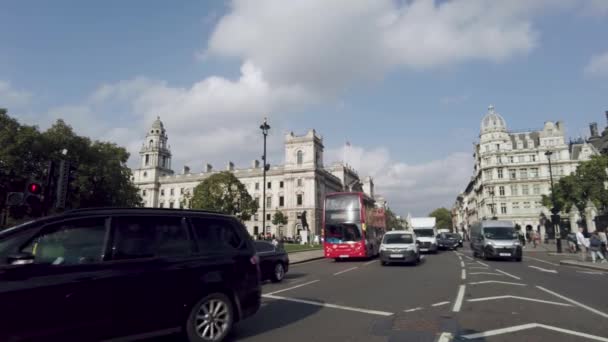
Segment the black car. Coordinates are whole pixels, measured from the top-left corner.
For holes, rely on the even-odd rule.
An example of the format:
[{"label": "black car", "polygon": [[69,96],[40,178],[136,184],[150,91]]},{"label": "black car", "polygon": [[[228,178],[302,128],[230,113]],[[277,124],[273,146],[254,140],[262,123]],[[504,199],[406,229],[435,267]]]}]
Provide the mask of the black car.
[{"label": "black car", "polygon": [[438,248],[441,249],[446,250],[448,249],[453,250],[458,248],[459,242],[457,235],[458,234],[445,233],[441,233],[437,235],[437,240]]},{"label": "black car", "polygon": [[289,268],[289,259],[285,250],[279,245],[276,246],[269,242],[263,241],[255,241],[255,248],[258,254],[260,260],[261,274],[262,280],[270,280],[273,282],[278,282],[282,281]]},{"label": "black car", "polygon": [[184,210],[132,208],[128,209],[105,208],[77,210],[31,222],[0,232],[0,341],[96,341],[119,338],[137,339],[182,331],[189,341],[221,341],[233,328],[234,323],[257,312],[261,303],[260,267],[253,243],[245,228],[236,218],[216,213]]}]

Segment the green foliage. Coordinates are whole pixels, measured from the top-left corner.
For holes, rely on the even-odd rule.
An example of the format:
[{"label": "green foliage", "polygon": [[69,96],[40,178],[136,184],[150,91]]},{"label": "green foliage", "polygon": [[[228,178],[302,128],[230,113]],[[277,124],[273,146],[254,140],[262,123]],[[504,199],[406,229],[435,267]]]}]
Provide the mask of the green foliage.
[{"label": "green foliage", "polygon": [[204,180],[194,188],[193,194],[188,198],[191,209],[202,209],[215,211],[235,216],[244,221],[249,219],[258,209],[258,203],[250,196],[245,187],[231,172],[224,171],[212,175]]},{"label": "green foliage", "polygon": [[273,216],[272,220],[272,224],[279,226],[285,225],[288,223],[288,219],[286,215],[284,215],[281,211],[277,211]]},{"label": "green foliage", "polygon": [[450,210],[447,209],[442,207],[443,208],[438,208],[431,212],[428,216],[437,218],[436,219],[436,224],[437,228],[445,229],[446,228],[452,230],[452,216]]}]

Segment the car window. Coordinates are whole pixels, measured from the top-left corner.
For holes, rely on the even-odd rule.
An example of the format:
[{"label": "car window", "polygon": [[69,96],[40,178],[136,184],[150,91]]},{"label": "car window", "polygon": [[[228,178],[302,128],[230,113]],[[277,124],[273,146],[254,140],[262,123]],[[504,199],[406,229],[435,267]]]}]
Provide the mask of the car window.
[{"label": "car window", "polygon": [[193,218],[191,221],[195,232],[198,245],[201,252],[215,252],[232,250],[236,250],[242,248],[244,242],[237,232],[234,226],[230,221],[222,219],[204,218]]},{"label": "car window", "polygon": [[274,251],[274,247],[272,244],[265,242],[257,241],[256,240],[255,245],[256,252],[260,253],[261,252],[270,252]]},{"label": "car window", "polygon": [[67,265],[93,263],[102,261],[104,252],[104,244],[106,233],[105,218],[90,218],[67,221],[50,225],[45,227],[38,236],[33,239],[20,249],[20,252],[31,253],[34,257],[34,263],[40,264]]},{"label": "car window", "polygon": [[117,217],[112,219],[112,225],[114,230],[113,249],[113,258],[118,260],[157,257],[167,257],[188,255],[191,251],[191,246],[185,226],[182,226],[182,217],[151,217],[133,216],[131,217]]}]

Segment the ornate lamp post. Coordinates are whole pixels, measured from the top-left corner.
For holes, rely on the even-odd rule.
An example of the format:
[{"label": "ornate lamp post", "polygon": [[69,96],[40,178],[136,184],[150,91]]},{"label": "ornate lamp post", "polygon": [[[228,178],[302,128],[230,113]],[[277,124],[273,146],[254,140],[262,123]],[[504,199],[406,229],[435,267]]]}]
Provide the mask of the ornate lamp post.
[{"label": "ornate lamp post", "polygon": [[552,215],[551,217],[556,239],[557,254],[562,252],[561,239],[561,233],[559,224],[560,222],[559,210],[557,208],[555,198],[554,185],[552,172],[551,157],[553,153],[552,151],[546,151],[545,156],[547,156],[549,167],[550,180],[551,188],[551,199],[553,208],[551,209]]},{"label": "ornate lamp post", "polygon": [[263,218],[262,222],[263,222],[262,232],[265,238],[266,236],[266,210],[265,212],[266,204],[266,198],[265,194],[266,186],[266,172],[269,168],[269,165],[267,164],[266,157],[267,152],[266,149],[266,143],[268,132],[270,128],[267,122],[267,118],[264,118],[264,121],[260,128],[262,130],[263,138],[263,154],[262,158],[263,162],[263,185],[262,183],[263,191]]}]

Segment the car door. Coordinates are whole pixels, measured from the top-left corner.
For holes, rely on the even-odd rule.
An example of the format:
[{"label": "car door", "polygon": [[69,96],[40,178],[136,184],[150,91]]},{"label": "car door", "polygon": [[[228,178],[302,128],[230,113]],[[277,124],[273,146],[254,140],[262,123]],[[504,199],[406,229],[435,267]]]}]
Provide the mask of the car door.
[{"label": "car door", "polygon": [[111,307],[108,303],[111,296],[108,286],[109,280],[103,259],[108,228],[104,217],[67,220],[46,225],[35,235],[19,247],[15,252],[33,255],[33,264],[5,266],[0,273],[0,303],[2,303],[2,325],[8,328],[14,337],[34,339],[73,341],[86,341],[101,338],[112,326]]},{"label": "car door", "polygon": [[270,243],[262,241],[255,241],[255,248],[260,260],[260,266],[262,275],[264,279],[271,275],[273,271],[275,260],[276,262],[275,250],[274,246]]}]

